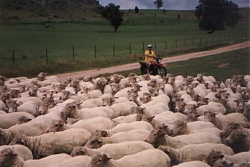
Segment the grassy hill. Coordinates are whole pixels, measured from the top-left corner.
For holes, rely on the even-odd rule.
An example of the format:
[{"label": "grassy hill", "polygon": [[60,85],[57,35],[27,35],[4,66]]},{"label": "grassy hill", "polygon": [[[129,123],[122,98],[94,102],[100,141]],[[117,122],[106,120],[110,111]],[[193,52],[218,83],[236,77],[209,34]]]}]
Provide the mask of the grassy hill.
[{"label": "grassy hill", "polygon": [[[1,9],[0,14],[0,74],[7,76],[17,76],[21,75],[34,76],[41,71],[45,71],[51,74],[106,67],[127,63],[136,62],[143,60],[145,48],[148,43],[152,44],[156,53],[160,57],[168,57],[183,53],[205,50],[243,41],[249,40],[250,32],[249,8],[243,8],[239,10],[242,15],[239,24],[232,29],[228,29],[210,34],[200,30],[198,26],[199,20],[193,15],[194,11],[182,11],[168,10],[164,13],[163,10],[140,10],[137,15],[131,10],[124,10],[124,21],[116,33],[108,21],[103,19],[96,11],[99,4],[92,0],[46,0],[44,4],[39,4],[40,0],[0,0]],[[51,29],[45,26],[50,22],[52,26]]]},{"label": "grassy hill", "polygon": [[5,23],[28,22],[41,22],[52,21],[54,22],[61,21],[84,20],[89,19],[93,20],[97,19],[101,19],[101,18],[97,11],[99,4],[96,0],[0,0],[1,11],[0,12],[0,22]]}]

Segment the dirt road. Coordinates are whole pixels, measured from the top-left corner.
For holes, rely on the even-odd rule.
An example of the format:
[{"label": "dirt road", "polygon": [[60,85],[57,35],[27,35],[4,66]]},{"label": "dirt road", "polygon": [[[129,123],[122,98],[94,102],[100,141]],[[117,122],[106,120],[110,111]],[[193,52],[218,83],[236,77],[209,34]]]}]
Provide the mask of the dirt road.
[{"label": "dirt road", "polygon": [[[58,76],[60,80],[65,80],[69,77],[71,77],[73,79],[81,76],[85,76],[89,75],[93,76],[97,76],[101,74],[110,74],[118,72],[126,71],[130,70],[139,69],[140,67],[139,63],[130,63],[132,64],[127,64],[123,65],[115,66],[107,68],[97,69],[84,71],[80,71],[71,73],[60,74],[56,76]],[[231,45],[230,46],[222,47],[217,49],[206,51],[199,52],[187,54],[166,58],[163,59],[163,62],[166,63],[188,60],[192,58],[196,58],[208,56],[222,53],[244,48],[250,47],[250,41]]]}]

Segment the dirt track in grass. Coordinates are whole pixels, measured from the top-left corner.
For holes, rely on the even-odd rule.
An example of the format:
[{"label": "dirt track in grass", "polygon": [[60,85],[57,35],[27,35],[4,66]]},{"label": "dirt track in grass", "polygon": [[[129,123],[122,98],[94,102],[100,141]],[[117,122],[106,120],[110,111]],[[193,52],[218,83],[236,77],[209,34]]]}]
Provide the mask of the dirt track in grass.
[{"label": "dirt track in grass", "polygon": [[[128,64],[116,66],[105,68],[91,70],[81,71],[69,73],[59,74],[57,75],[61,81],[65,80],[69,77],[73,78],[72,79],[80,77],[89,75],[92,76],[97,76],[103,74],[111,74],[119,72],[132,70],[137,69],[141,68],[140,67],[139,63],[130,63],[132,64]],[[245,42],[237,44],[233,44],[229,46],[223,47],[216,49],[212,50],[204,51],[193,53],[185,54],[177,56],[167,58],[163,58],[163,62],[166,63],[176,62],[181,61],[185,61],[194,58],[196,58],[208,56],[222,53],[231,51],[245,48],[250,47],[250,41],[246,41],[248,42]]]}]

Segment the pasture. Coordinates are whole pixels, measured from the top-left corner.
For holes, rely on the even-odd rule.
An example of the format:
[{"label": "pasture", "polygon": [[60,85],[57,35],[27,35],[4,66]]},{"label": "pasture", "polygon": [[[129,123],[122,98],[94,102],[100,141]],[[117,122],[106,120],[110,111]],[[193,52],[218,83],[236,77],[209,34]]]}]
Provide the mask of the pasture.
[{"label": "pasture", "polygon": [[[230,43],[235,43],[247,40],[249,39],[249,9],[241,9],[242,18],[239,24],[234,28],[208,35],[205,31],[200,31],[198,27],[198,21],[195,17],[192,11],[167,11],[164,13],[160,10],[140,10],[139,15],[132,12],[124,11],[124,19],[129,20],[123,22],[119,28],[117,33],[113,33],[113,28],[106,20],[98,19],[89,19],[82,21],[50,21],[54,28],[46,28],[45,24],[49,22],[37,22],[15,23],[10,24],[4,23],[0,24],[0,55],[1,61],[0,73],[9,77],[24,74],[28,76],[34,76],[40,71],[47,71],[51,74],[83,70],[106,67],[114,65],[139,61],[143,59],[143,54],[147,44],[151,42],[158,56],[163,57],[174,56],[172,55],[188,52],[192,52],[226,45]],[[181,19],[177,19],[178,13]]]}]

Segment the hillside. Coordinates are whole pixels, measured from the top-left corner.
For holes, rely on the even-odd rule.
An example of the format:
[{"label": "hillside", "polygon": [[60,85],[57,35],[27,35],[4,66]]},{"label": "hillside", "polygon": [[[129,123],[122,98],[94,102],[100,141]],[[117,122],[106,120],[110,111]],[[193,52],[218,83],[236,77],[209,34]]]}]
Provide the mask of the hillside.
[{"label": "hillside", "polygon": [[73,21],[91,19],[101,19],[100,15],[97,13],[99,2],[95,0],[0,0],[1,11],[0,12],[0,23],[9,23],[32,22],[39,22],[60,21]]}]

